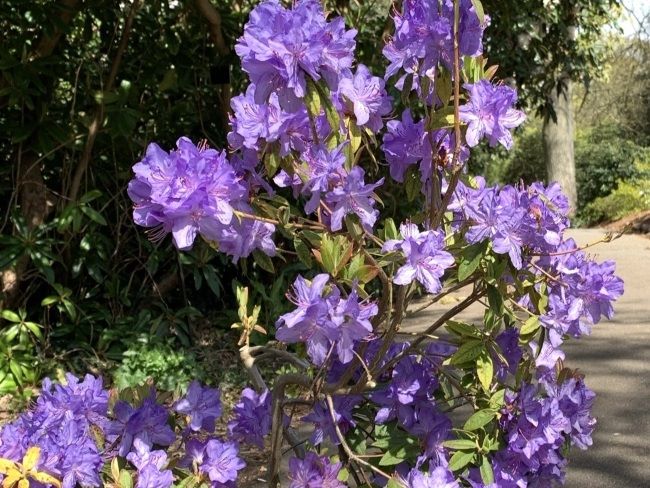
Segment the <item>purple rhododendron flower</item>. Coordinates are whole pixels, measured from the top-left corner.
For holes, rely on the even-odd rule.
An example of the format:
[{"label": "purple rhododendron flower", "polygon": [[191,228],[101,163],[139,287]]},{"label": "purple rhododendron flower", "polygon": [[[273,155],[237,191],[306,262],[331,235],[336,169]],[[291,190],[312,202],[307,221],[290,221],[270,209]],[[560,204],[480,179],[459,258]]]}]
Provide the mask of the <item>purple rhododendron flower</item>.
[{"label": "purple rhododendron flower", "polygon": [[261,3],[251,13],[243,34],[234,48],[242,60],[242,67],[255,85],[255,102],[260,103],[265,102],[272,93],[277,93],[280,104],[284,110],[295,111],[300,105],[299,100],[305,96],[307,88],[307,78],[318,81],[323,75],[330,85],[334,84],[341,72],[347,71],[352,65],[356,31],[352,30],[346,31],[343,20],[327,21],[320,2],[316,0],[304,0],[297,2],[293,9],[286,9],[277,1],[270,0]]},{"label": "purple rhododendron flower", "polygon": [[314,488],[318,487],[327,488],[345,488],[345,484],[337,479],[343,463],[333,463],[326,457],[321,457],[312,452],[308,452],[303,460],[294,457],[289,460],[289,488]]},{"label": "purple rhododendron flower", "polygon": [[525,119],[524,113],[513,108],[517,100],[516,90],[504,85],[495,85],[486,80],[481,80],[476,83],[463,85],[470,94],[468,103],[460,107],[460,119],[468,124],[466,135],[467,144],[471,147],[476,146],[482,137],[487,136],[490,146],[494,147],[499,142],[508,150],[512,147],[513,141],[510,130],[522,124]]},{"label": "purple rhododendron flower", "polygon": [[371,231],[378,217],[379,213],[374,207],[375,200],[373,196],[375,189],[383,184],[383,178],[372,184],[365,184],[364,179],[364,170],[358,166],[354,166],[347,176],[342,186],[335,188],[326,194],[326,201],[331,210],[330,225],[332,231],[342,230],[344,217],[349,214],[356,214],[365,229]]},{"label": "purple rhododendron flower", "polygon": [[249,190],[226,158],[226,152],[197,147],[188,138],[180,138],[177,142],[177,150],[167,153],[154,143],[149,145],[144,159],[132,167],[136,177],[129,183],[128,192],[134,203],[134,220],[138,225],[153,228],[152,236],[156,241],[171,232],[177,249],[188,249],[192,247],[197,234],[220,245],[221,250],[236,259],[248,256],[253,249],[259,248],[271,256],[276,252],[270,237],[274,229],[272,225],[258,221],[250,222],[250,218],[244,219],[233,218],[236,211],[252,214],[252,210],[248,204]]},{"label": "purple rhododendron flower", "polygon": [[136,488],[169,488],[173,483],[173,476],[172,471],[163,469],[167,464],[168,461],[166,452],[159,450],[155,451],[151,451],[149,446],[138,440],[134,441],[134,450],[126,456],[127,460],[131,462],[137,469],[137,477]]},{"label": "purple rhododendron flower", "polygon": [[199,468],[202,473],[206,474],[213,483],[227,484],[236,480],[239,471],[245,467],[246,463],[238,456],[239,452],[235,443],[229,442],[223,442],[217,439],[211,439],[206,443],[205,447],[203,463]]},{"label": "purple rhododendron flower", "polygon": [[383,125],[382,117],[390,113],[391,109],[391,101],[384,88],[385,84],[384,80],[378,77],[373,76],[369,69],[365,65],[361,64],[357,66],[357,72],[350,77],[342,77],[339,83],[339,94],[344,98],[344,105],[351,105],[351,109],[355,116],[357,125],[361,127],[365,126],[374,132],[379,131]]},{"label": "purple rhododendron flower", "polygon": [[259,394],[256,391],[246,387],[242,392],[240,401],[233,407],[234,419],[228,423],[228,431],[230,436],[238,441],[253,444],[262,449],[264,448],[264,437],[270,433],[271,429],[271,393],[267,390]]},{"label": "purple rhododendron flower", "polygon": [[399,285],[408,285],[415,280],[422,284],[429,293],[437,293],[443,288],[440,280],[446,269],[454,265],[454,257],[444,249],[444,236],[441,231],[433,230],[420,232],[415,224],[408,223],[400,225],[400,230],[403,240],[389,240],[383,246],[382,251],[400,251],[406,258],[406,263],[398,269],[393,282]]},{"label": "purple rhododendron flower", "polygon": [[349,363],[354,355],[352,351],[355,343],[369,336],[372,332],[371,317],[377,314],[378,310],[376,304],[362,302],[354,290],[345,299],[341,298],[341,291],[335,286],[331,286],[327,289],[330,277],[326,274],[318,274],[309,284],[301,275],[296,279],[292,287],[292,292],[288,297],[297,306],[295,310],[281,316],[276,323],[276,339],[286,343],[303,342],[307,344],[307,352],[316,365],[322,365],[335,343],[338,359],[344,364]]},{"label": "purple rhododendron flower", "polygon": [[215,420],[221,416],[221,410],[220,393],[218,389],[214,389],[207,387],[202,387],[198,381],[192,381],[189,386],[186,395],[177,402],[174,406],[175,411],[186,415],[190,417],[189,428],[194,431],[204,430],[211,433],[215,431]]},{"label": "purple rhododendron flower", "polygon": [[[328,440],[335,444],[340,444],[328,405],[323,400],[314,406],[313,411],[300,420],[314,424],[314,430],[311,437],[312,444],[319,445]],[[357,395],[338,395],[333,397],[334,411],[334,415],[337,425],[344,436],[348,431],[357,425],[352,416],[352,410],[362,402],[363,398]]]},{"label": "purple rhododendron flower", "polygon": [[460,486],[454,477],[453,473],[445,467],[438,466],[432,469],[430,472],[426,473],[416,469],[411,470],[404,481],[406,484],[407,488],[459,488]]},{"label": "purple rhododendron flower", "polygon": [[167,446],[171,445],[176,437],[168,422],[169,412],[156,402],[155,390],[152,389],[150,395],[144,400],[139,408],[135,408],[125,401],[118,401],[113,410],[116,420],[112,422],[107,429],[107,433],[121,437],[118,450],[120,456],[126,456],[132,449],[137,441],[150,448],[154,445]]}]

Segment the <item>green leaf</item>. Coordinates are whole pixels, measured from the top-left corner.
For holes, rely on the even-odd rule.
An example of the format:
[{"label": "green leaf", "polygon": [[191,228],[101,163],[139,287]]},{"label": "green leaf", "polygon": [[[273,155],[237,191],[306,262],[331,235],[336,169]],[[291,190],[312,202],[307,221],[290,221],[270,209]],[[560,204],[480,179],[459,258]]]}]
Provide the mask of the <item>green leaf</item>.
[{"label": "green leaf", "polygon": [[120,488],[133,488],[133,479],[130,472],[125,470],[121,470],[120,472],[119,481]]},{"label": "green leaf", "polygon": [[460,336],[466,336],[473,337],[479,339],[482,337],[482,333],[476,326],[462,322],[452,320],[448,320],[445,324],[445,327],[451,332],[456,334]]},{"label": "green leaf", "polygon": [[476,450],[477,446],[476,442],[472,440],[466,439],[456,439],[452,440],[444,441],[443,444],[447,448],[455,450]]},{"label": "green leaf", "polygon": [[1,314],[0,315],[6,320],[11,321],[9,322],[20,323],[21,319],[18,314],[10,310],[3,310]]},{"label": "green leaf", "polygon": [[281,159],[279,155],[275,151],[267,153],[267,154],[264,160],[264,163],[268,178],[272,178],[276,174],[279,168],[281,163]]},{"label": "green leaf", "polygon": [[480,23],[483,24],[485,19],[484,9],[480,0],[471,0],[473,6],[475,10]]},{"label": "green leaf", "polygon": [[417,165],[413,165],[408,168],[406,172],[404,185],[407,194],[407,198],[409,202],[413,201],[419,194],[422,186]]},{"label": "green leaf", "polygon": [[452,94],[453,90],[451,75],[449,71],[445,69],[441,69],[435,79],[435,90],[436,94],[443,104],[444,107],[449,101]]},{"label": "green leaf", "polygon": [[470,463],[471,463],[475,455],[475,452],[457,451],[450,459],[448,467],[453,471],[458,471],[462,469]]},{"label": "green leaf", "polygon": [[384,220],[384,239],[386,240],[399,239],[399,233],[396,227],[396,224],[392,218],[388,218]]},{"label": "green leaf", "polygon": [[490,422],[496,415],[496,410],[490,409],[484,409],[476,412],[465,422],[463,429],[469,431],[473,431],[478,429],[484,426]]},{"label": "green leaf", "polygon": [[313,119],[320,115],[321,111],[321,99],[318,90],[315,85],[313,81],[310,80],[307,85],[307,92],[305,96],[305,102],[308,112]]},{"label": "green leaf", "polygon": [[461,260],[458,267],[458,281],[463,281],[473,274],[478,267],[487,248],[487,241],[482,241],[465,248],[461,254]]},{"label": "green leaf", "polygon": [[84,204],[86,204],[102,196],[102,192],[99,190],[95,189],[90,191],[85,194],[79,199],[79,203]]},{"label": "green leaf", "polygon": [[103,216],[98,212],[90,207],[81,204],[80,208],[82,212],[86,215],[93,221],[98,224],[103,226],[107,225],[107,222]]},{"label": "green leaf", "polygon": [[220,291],[221,283],[217,274],[213,266],[212,265],[208,265],[203,268],[203,275],[209,287],[214,294],[218,297],[220,296]]},{"label": "green leaf", "polygon": [[256,264],[261,268],[270,273],[275,273],[275,269],[272,261],[270,257],[263,252],[258,249],[253,251],[253,257]]},{"label": "green leaf", "polygon": [[313,261],[311,255],[310,249],[307,245],[300,237],[296,236],[293,241],[294,247],[300,261],[308,267],[311,268],[313,265]]},{"label": "green leaf", "polygon": [[476,362],[477,368],[477,374],[482,387],[486,392],[489,391],[492,381],[494,372],[494,368],[492,359],[489,353],[484,349],[478,357]]},{"label": "green leaf", "polygon": [[538,331],[540,327],[540,321],[538,316],[530,316],[524,323],[521,328],[520,333],[523,336],[532,335]]},{"label": "green leaf", "polygon": [[362,142],[362,133],[355,121],[351,119],[349,125],[349,132],[350,144],[351,150],[353,155],[358,151],[361,146]]},{"label": "green leaf", "polygon": [[9,368],[15,380],[19,385],[22,384],[23,379],[23,375],[22,370],[20,367],[20,365],[15,359],[11,359],[9,362]]},{"label": "green leaf", "polygon": [[450,357],[449,363],[453,365],[466,363],[474,360],[485,350],[485,346],[481,340],[473,339],[467,342],[462,344],[454,354]]},{"label": "green leaf", "polygon": [[496,314],[501,315],[503,314],[504,307],[503,298],[498,288],[494,286],[489,285],[487,288],[487,294],[490,307]]},{"label": "green leaf", "polygon": [[395,478],[390,478],[386,484],[386,488],[405,488],[405,485]]},{"label": "green leaf", "polygon": [[491,485],[494,481],[494,476],[492,468],[489,460],[487,456],[482,456],[480,467],[480,472],[482,480],[485,485]]},{"label": "green leaf", "polygon": [[490,406],[495,409],[499,409],[504,405],[505,399],[504,401],[505,395],[505,389],[501,389],[491,395],[489,402]]}]

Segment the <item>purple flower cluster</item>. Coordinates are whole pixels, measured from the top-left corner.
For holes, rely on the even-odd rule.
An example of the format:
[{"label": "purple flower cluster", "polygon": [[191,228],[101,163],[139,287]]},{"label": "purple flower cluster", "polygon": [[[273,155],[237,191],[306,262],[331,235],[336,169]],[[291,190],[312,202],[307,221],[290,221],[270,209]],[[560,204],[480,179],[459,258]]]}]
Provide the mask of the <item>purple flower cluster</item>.
[{"label": "purple flower cluster", "polygon": [[[101,476],[103,466],[117,456],[125,459],[136,469],[136,488],[168,488],[174,484],[174,476],[168,465],[168,453],[153,447],[158,446],[169,448],[182,434],[185,447],[185,454],[180,466],[193,469],[209,478],[213,488],[233,487],[237,474],[246,464],[239,458],[236,443],[212,439],[201,441],[185,436],[189,433],[203,435],[214,432],[216,419],[221,413],[218,390],[202,387],[196,381],[190,385],[187,395],[174,405],[174,410],[188,417],[187,427],[178,434],[171,427],[169,410],[156,402],[156,393],[153,389],[137,408],[120,399],[109,413],[109,393],[103,386],[101,379],[88,375],[82,381],[68,373],[65,384],[54,384],[48,379],[44,379],[40,396],[33,407],[14,421],[3,426],[0,432],[0,457],[20,463],[30,447],[40,448],[40,457],[36,468],[62,481],[63,488],[103,486]],[[267,405],[256,413],[261,421],[270,416]]]},{"label": "purple flower cluster", "polygon": [[[452,0],[443,0],[441,10],[437,0],[404,0],[402,12],[397,12],[393,18],[395,29],[393,37],[386,45],[383,51],[384,55],[390,62],[385,75],[387,79],[401,72],[401,76],[396,83],[397,89],[404,90],[406,78],[412,77],[412,88],[420,91],[423,77],[434,81],[439,63],[450,71],[453,71],[453,37],[454,9]],[[461,0],[460,5],[459,32],[460,55],[473,57],[482,54],[482,37],[487,21],[481,24],[472,4],[471,0]],[[429,96],[431,92],[423,95]]]},{"label": "purple flower cluster", "polygon": [[173,476],[172,471],[164,468],[168,463],[167,454],[161,450],[151,451],[149,446],[139,441],[135,441],[133,451],[126,455],[126,459],[137,468],[138,478],[135,488],[169,488],[173,483]]},{"label": "purple flower cluster", "polygon": [[48,379],[43,380],[42,393],[33,409],[24,413],[16,420],[3,426],[0,435],[0,457],[18,462],[22,461],[24,455],[30,447],[39,447],[41,452],[37,470],[46,472],[61,480],[63,488],[74,488],[78,483],[90,487],[100,487],[99,475],[104,462],[100,449],[93,436],[93,431],[102,431],[108,423],[108,393],[103,387],[101,379],[88,375],[81,381],[68,373],[65,385],[55,385]]},{"label": "purple flower cluster", "polygon": [[406,257],[406,263],[398,269],[393,281],[397,285],[408,285],[415,280],[422,284],[428,293],[434,294],[440,292],[442,285],[440,280],[446,269],[454,265],[455,261],[452,255],[444,250],[445,246],[443,231],[433,230],[420,232],[415,224],[405,223],[400,226],[400,232],[403,238],[402,240],[389,240],[383,246],[382,251],[386,252],[395,251],[401,252]]},{"label": "purple flower cluster", "polygon": [[[245,94],[241,94],[231,99],[231,106],[234,112],[230,117],[231,131],[228,135],[228,142],[234,150],[252,150],[255,155],[267,144],[277,144],[279,148],[279,154],[284,157],[293,151],[304,152],[314,143],[313,135],[309,128],[309,120],[306,108],[302,106],[292,113],[281,108],[276,93],[271,94],[267,102],[257,102],[254,96],[255,90],[255,84],[250,84]],[[325,117],[317,117],[316,124],[318,138],[325,138],[330,130]]]},{"label": "purple flower cluster", "polygon": [[[404,182],[407,170],[412,166],[418,164],[420,177],[423,187],[422,191],[426,197],[430,199],[430,181],[434,172],[451,166],[454,161],[455,137],[449,129],[440,129],[429,132],[425,128],[425,121],[414,122],[410,109],[406,109],[403,113],[401,120],[392,120],[387,123],[387,131],[384,135],[382,149],[388,163],[391,176],[395,181]],[[469,150],[462,144],[455,166],[460,167],[469,157]]]},{"label": "purple flower cluster", "polygon": [[624,290],[623,281],[615,275],[615,264],[611,261],[599,263],[587,258],[584,252],[579,250],[577,245],[573,239],[568,239],[558,246],[556,252],[539,260],[539,265],[557,279],[548,282],[548,306],[541,317],[541,322],[548,329],[550,343],[555,347],[561,346],[565,336],[579,337],[590,333],[592,326],[600,321],[602,315],[609,319],[613,317],[612,303],[622,295]]},{"label": "purple flower cluster", "polygon": [[295,280],[289,299],[297,306],[295,310],[281,316],[277,322],[276,339],[286,343],[306,343],[309,356],[315,365],[322,365],[335,348],[339,360],[344,364],[350,363],[354,356],[353,348],[356,342],[366,338],[372,333],[371,317],[377,314],[378,310],[375,304],[362,302],[354,289],[347,297],[343,298],[337,285],[329,284],[330,277],[326,274],[318,274],[310,283],[301,276]]},{"label": "purple flower cluster", "polygon": [[259,393],[249,388],[245,388],[242,393],[240,400],[233,408],[234,419],[228,423],[228,431],[231,438],[241,442],[249,443],[264,449],[264,437],[270,433],[271,429],[271,393],[267,390],[261,393]]},{"label": "purple flower cluster", "polygon": [[303,460],[296,458],[289,459],[289,488],[346,488],[345,484],[337,479],[342,466],[342,463],[333,463],[325,456],[322,457],[312,452],[308,452]]},{"label": "purple flower cluster", "polygon": [[[313,411],[300,420],[314,424],[314,430],[310,439],[313,445],[319,445],[328,440],[336,445],[340,444],[330,410],[324,401],[320,401],[313,407]],[[343,435],[347,433],[356,426],[352,411],[356,407],[363,401],[363,397],[356,395],[339,395],[333,397],[334,413],[336,424]]]},{"label": "purple flower cluster", "polygon": [[468,124],[466,135],[467,144],[471,147],[477,146],[481,138],[487,137],[489,144],[493,147],[500,143],[507,149],[512,148],[513,142],[510,130],[519,126],[524,122],[525,116],[523,112],[514,108],[517,100],[516,90],[504,85],[495,85],[486,80],[481,80],[474,84],[465,84],[465,88],[469,93],[469,102],[460,107],[460,120]]},{"label": "purple flower cluster", "polygon": [[226,157],[225,153],[210,149],[197,147],[188,138],[180,138],[177,142],[177,150],[167,153],[154,143],[148,146],[145,157],[133,167],[135,178],[129,183],[128,192],[134,203],[134,219],[137,224],[153,229],[152,238],[160,239],[171,232],[177,249],[188,249],[192,247],[197,234],[217,243],[222,251],[236,259],[248,256],[256,247],[270,255],[275,255],[275,246],[272,240],[274,226],[250,218],[240,219],[234,215],[236,211],[251,214],[252,210],[248,203],[249,191]]},{"label": "purple flower cluster", "polygon": [[423,472],[418,469],[411,470],[403,481],[407,488],[459,488],[460,486],[454,477],[453,473],[445,467],[438,466],[427,472]]},{"label": "purple flower cluster", "polygon": [[137,442],[151,449],[154,445],[169,446],[175,441],[176,436],[169,424],[169,412],[161,405],[157,403],[155,390],[152,389],[149,396],[145,398],[140,407],[136,408],[124,401],[118,401],[113,408],[115,419],[107,428],[108,435],[119,437],[118,454],[125,457],[132,449]]},{"label": "purple flower cluster", "polygon": [[325,17],[321,4],[318,0],[299,0],[292,9],[286,9],[276,0],[267,0],[259,5],[253,10],[235,49],[242,61],[242,67],[255,85],[255,100],[259,103],[266,101],[271,93],[277,93],[280,104],[285,110],[294,111],[306,94],[308,79],[317,81],[323,78],[330,83],[336,83],[340,75],[352,67],[354,56],[356,30],[346,30],[343,19],[337,18],[328,22]]},{"label": "purple flower cluster", "polygon": [[449,208],[457,213],[456,221],[465,223],[468,228],[464,238],[470,243],[477,243],[488,239],[495,254],[508,254],[515,269],[521,269],[524,264],[523,248],[528,249],[537,253],[555,251],[561,241],[562,232],[568,227],[568,202],[556,183],[546,187],[538,183],[525,187],[517,188],[509,185],[502,187],[486,187],[483,178],[477,178],[477,189],[459,183]]},{"label": "purple flower cluster", "polygon": [[304,210],[309,214],[317,212],[324,221],[328,223],[332,231],[340,231],[343,227],[343,220],[348,215],[356,215],[365,229],[371,232],[380,212],[374,208],[375,202],[374,190],[383,184],[383,178],[372,184],[365,184],[365,171],[357,165],[348,171],[344,166],[346,159],[345,152],[346,146],[343,144],[331,150],[321,145],[312,146],[302,157],[303,164],[297,168],[293,178],[283,170],[273,180],[281,187],[293,187],[295,195],[304,195],[307,199]]},{"label": "purple flower cluster", "polygon": [[[566,461],[563,452],[566,441],[583,449],[592,444],[591,435],[596,422],[590,413],[594,397],[593,393],[580,378],[570,377],[561,384],[553,381],[546,383],[542,392],[537,385],[523,384],[519,392],[509,391],[506,395],[506,404],[500,420],[500,427],[505,434],[506,447],[495,454],[492,465],[495,476],[495,486],[527,486],[533,482],[540,486],[550,486],[563,483]],[[476,488],[483,486],[477,473],[473,473],[472,486]]]},{"label": "purple flower cluster", "polygon": [[195,439],[186,440],[185,447],[185,457],[181,460],[180,465],[186,468],[190,468],[209,478],[212,488],[234,488],[239,471],[247,465],[239,456],[239,451],[237,445],[233,442],[225,442],[218,439],[201,440]]},{"label": "purple flower cluster", "polygon": [[202,387],[198,381],[192,381],[188,388],[186,395],[175,404],[174,409],[177,412],[189,416],[190,420],[188,425],[192,431],[199,431],[203,430],[212,433],[215,429],[215,422],[221,415],[221,407],[220,394],[219,390],[205,387]]}]

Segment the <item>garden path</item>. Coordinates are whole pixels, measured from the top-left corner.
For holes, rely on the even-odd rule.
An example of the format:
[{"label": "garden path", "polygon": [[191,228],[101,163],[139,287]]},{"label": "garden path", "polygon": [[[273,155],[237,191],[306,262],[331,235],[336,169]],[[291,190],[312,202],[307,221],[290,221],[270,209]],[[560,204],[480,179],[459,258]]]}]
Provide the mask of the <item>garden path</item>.
[{"label": "garden path", "polygon": [[[612,321],[604,321],[595,326],[591,337],[570,341],[565,344],[566,362],[569,367],[578,368],[586,374],[586,382],[597,394],[594,412],[598,419],[593,446],[587,451],[572,450],[566,486],[570,488],[642,488],[650,485],[650,239],[637,235],[624,235],[618,239],[589,248],[588,252],[600,260],[613,259],[617,264],[617,272],[625,282],[625,294],[615,305],[616,315]],[[448,302],[431,308],[408,321],[403,330],[418,330],[429,324],[450,306]],[[600,229],[576,229],[570,233],[580,245],[596,241],[602,237],[605,231]],[[465,320],[482,320],[482,306],[467,308],[460,316]],[[463,297],[462,289],[457,295]]]}]

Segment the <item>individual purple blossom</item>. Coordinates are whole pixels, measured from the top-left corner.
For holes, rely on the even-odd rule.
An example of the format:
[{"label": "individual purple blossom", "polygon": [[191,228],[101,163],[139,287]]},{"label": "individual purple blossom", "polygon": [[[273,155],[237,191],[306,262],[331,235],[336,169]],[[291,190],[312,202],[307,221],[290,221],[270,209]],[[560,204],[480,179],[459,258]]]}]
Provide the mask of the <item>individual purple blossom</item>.
[{"label": "individual purple blossom", "polygon": [[260,394],[249,388],[245,388],[242,392],[239,402],[234,406],[233,411],[234,418],[228,424],[228,430],[230,437],[238,441],[252,444],[257,446],[261,449],[264,449],[264,438],[271,432],[271,394],[267,389]]},{"label": "individual purple blossom", "polygon": [[82,433],[82,438],[77,440],[69,445],[63,452],[63,456],[61,460],[59,471],[63,474],[62,483],[62,488],[75,488],[78,484],[85,487],[98,487],[102,484],[99,476],[104,462],[94,442],[87,438],[85,440]]},{"label": "individual purple blossom", "polygon": [[433,393],[438,386],[437,377],[432,373],[433,367],[428,360],[422,359],[418,360],[415,356],[407,356],[394,367],[390,377],[385,384],[372,393],[371,400],[380,407],[375,417],[375,421],[380,424],[386,423],[396,418],[400,425],[408,430],[417,422],[417,414],[419,406],[429,404],[433,398]]},{"label": "individual purple blossom", "polygon": [[306,164],[306,168],[299,168],[298,172],[305,182],[302,188],[302,192],[311,195],[305,206],[305,213],[310,214],[317,210],[321,202],[321,194],[325,193],[335,186],[340,185],[345,178],[346,174],[344,167],[346,160],[346,153],[345,155],[346,144],[342,144],[331,150],[323,145],[313,145],[302,157]]},{"label": "individual purple blossom", "polygon": [[118,401],[112,410],[116,420],[112,422],[107,430],[107,434],[120,436],[118,451],[120,456],[126,456],[131,450],[133,446],[137,441],[150,448],[154,445],[169,446],[177,438],[168,423],[169,412],[156,402],[155,391],[153,390],[137,409],[124,401]]},{"label": "individual purple blossom", "polygon": [[300,276],[295,280],[288,298],[298,307],[293,311],[282,315],[276,323],[276,339],[286,343],[305,342],[308,354],[316,365],[322,365],[336,344],[336,350],[339,360],[345,364],[353,359],[353,348],[356,342],[370,335],[372,327],[369,321],[378,311],[376,304],[361,302],[355,290],[343,300],[340,290],[335,286],[328,286],[329,274],[319,274],[309,283]]},{"label": "individual purple blossom", "polygon": [[389,168],[391,176],[395,181],[403,182],[405,173],[408,167],[419,162],[424,158],[431,158],[431,147],[424,129],[424,121],[414,122],[410,109],[406,109],[402,115],[402,120],[392,120],[387,123],[387,131],[384,135],[382,149],[389,164]]},{"label": "individual purple blossom", "polygon": [[200,472],[206,474],[212,482],[219,486],[219,484],[227,484],[236,481],[239,472],[247,465],[239,456],[239,452],[236,444],[232,442],[223,442],[217,439],[211,439],[206,443],[203,463],[199,468]]},{"label": "individual purple blossom", "polygon": [[471,147],[476,146],[483,137],[487,136],[490,146],[494,147],[499,142],[507,149],[512,148],[513,142],[510,130],[522,124],[525,119],[524,113],[513,108],[517,100],[516,90],[504,85],[495,85],[486,80],[481,80],[473,84],[465,84],[464,87],[470,94],[468,103],[460,107],[460,120],[468,124],[466,135],[467,144]]},{"label": "individual purple blossom", "polygon": [[186,395],[177,402],[174,406],[175,411],[190,417],[189,426],[191,430],[196,431],[203,430],[212,433],[215,429],[215,420],[221,416],[221,409],[220,394],[219,390],[201,386],[199,382],[195,380],[190,383]]},{"label": "individual purple blossom", "polygon": [[448,453],[443,443],[450,438],[451,434],[452,424],[451,419],[437,409],[432,401],[420,401],[415,409],[415,421],[405,429],[411,434],[417,437],[421,440],[423,448],[419,457],[418,455],[416,466],[419,467],[429,460],[429,466],[442,466],[446,467],[448,464]]},{"label": "individual purple blossom", "polygon": [[339,95],[343,97],[344,104],[346,107],[350,105],[356,119],[356,124],[360,127],[367,127],[374,132],[378,132],[382,128],[383,124],[382,117],[390,113],[391,109],[390,97],[386,93],[384,80],[378,77],[373,76],[369,69],[365,65],[361,64],[357,66],[356,73],[350,77],[342,77],[339,82]]},{"label": "individual purple blossom", "polygon": [[133,464],[137,469],[137,479],[136,488],[169,488],[174,482],[172,471],[163,469],[167,464],[168,461],[166,452],[159,450],[151,451],[149,446],[138,440],[134,441],[134,450],[126,456],[127,460]]},{"label": "individual purple blossom", "polygon": [[414,469],[409,472],[404,482],[407,488],[459,488],[460,486],[455,479],[453,474],[447,467],[437,466],[429,471],[428,473],[423,472],[418,469]]},{"label": "individual purple blossom", "polygon": [[508,254],[512,263],[516,269],[521,269],[523,265],[522,255],[523,237],[522,227],[525,214],[525,210],[518,206],[512,205],[508,198],[508,193],[517,191],[512,187],[505,187],[499,191],[495,188],[486,189],[478,193],[473,201],[469,201],[465,211],[469,218],[470,226],[466,234],[467,241],[472,244],[488,239],[492,244],[493,251],[500,254]]},{"label": "individual purple blossom", "polygon": [[[499,381],[504,381],[508,374],[515,375],[523,355],[522,349],[519,345],[519,333],[517,328],[508,328],[496,336],[495,341],[499,347],[501,356],[492,355],[493,362],[496,366],[496,376]],[[504,362],[501,357],[507,362]]]},{"label": "individual purple blossom", "polygon": [[454,265],[454,257],[445,250],[444,235],[441,231],[433,230],[420,232],[415,224],[406,223],[399,226],[403,239],[399,240],[388,240],[381,249],[385,252],[394,251],[400,251],[406,258],[406,263],[398,269],[393,281],[397,285],[408,285],[415,280],[422,284],[429,293],[437,293],[443,288],[440,280],[446,269]]},{"label": "individual purple blossom", "polygon": [[330,227],[332,231],[338,231],[342,229],[344,217],[349,214],[356,214],[365,229],[371,231],[378,217],[379,213],[374,207],[375,200],[374,195],[374,190],[383,184],[383,177],[375,183],[367,184],[364,181],[364,170],[358,166],[354,166],[346,177],[343,185],[335,188],[326,194],[325,200],[331,211],[330,218]]},{"label": "individual purple blossom", "polygon": [[311,451],[306,453],[305,459],[291,458],[289,461],[289,488],[345,488],[345,484],[337,479],[342,466],[342,462],[333,463],[325,456],[322,457]]},{"label": "individual purple blossom", "polygon": [[[338,445],[340,441],[336,433],[335,427],[330,410],[324,401],[320,401],[313,406],[313,411],[301,419],[304,422],[308,422],[314,424],[314,430],[311,436],[311,443],[318,446],[327,440]],[[334,413],[334,417],[337,425],[343,435],[356,426],[352,413],[353,409],[361,403],[363,398],[357,395],[338,395],[333,397]]]}]

